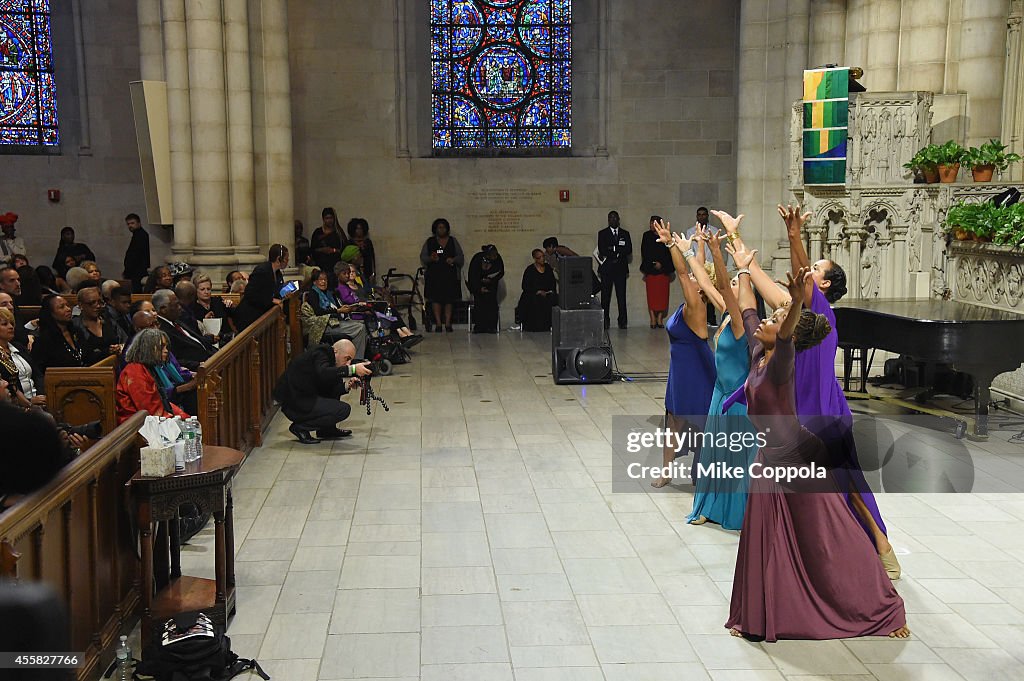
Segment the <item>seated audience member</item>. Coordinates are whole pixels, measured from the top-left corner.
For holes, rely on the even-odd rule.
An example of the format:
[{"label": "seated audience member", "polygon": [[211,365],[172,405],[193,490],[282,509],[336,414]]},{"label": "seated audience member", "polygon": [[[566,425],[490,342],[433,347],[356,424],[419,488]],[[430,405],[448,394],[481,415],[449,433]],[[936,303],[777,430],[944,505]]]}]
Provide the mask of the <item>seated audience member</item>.
[{"label": "seated audience member", "polygon": [[533,252],[534,262],[524,270],[522,282],[522,293],[518,307],[519,316],[524,331],[549,331],[551,327],[551,309],[557,302],[557,285],[552,268],[545,263],[544,251],[536,248]]},{"label": "seated audience member", "polygon": [[224,293],[233,293],[232,288],[236,281],[241,280],[247,281],[249,276],[245,273],[237,270],[229,273],[226,278],[226,284],[224,288]]},{"label": "seated audience member", "polygon": [[62,291],[59,280],[54,273],[49,267],[43,266],[39,266],[34,269],[40,283],[42,295],[59,295],[65,292],[70,292],[70,290]]},{"label": "seated audience member", "polygon": [[16,268],[6,265],[0,265],[0,291],[9,294],[13,300],[17,301],[22,294],[21,279],[20,275]]},{"label": "seated audience member", "polygon": [[482,247],[480,252],[476,253],[471,260],[468,272],[468,288],[474,297],[473,320],[473,333],[497,333],[499,312],[497,296],[499,284],[504,275],[503,261],[495,246],[491,244]]},{"label": "seated audience member", "polygon": [[248,283],[248,279],[242,278],[237,278],[232,284],[229,289],[228,293],[235,294],[244,294]]},{"label": "seated audience member", "polygon": [[169,267],[172,277],[173,284],[172,287],[182,281],[191,281],[194,271],[192,267],[186,263],[182,262],[174,262]]},{"label": "seated audience member", "polygon": [[330,290],[327,273],[314,268],[308,291],[304,293],[304,307],[309,307],[311,311],[304,314],[300,307],[300,322],[310,345],[321,343],[333,343],[342,339],[350,339],[357,349],[357,356],[361,356],[365,350],[367,339],[367,330],[364,322],[344,316],[352,311],[352,307],[343,305],[338,298],[335,291]]},{"label": "seated audience member", "polygon": [[159,318],[159,328],[169,337],[171,350],[181,363],[192,371],[197,371],[200,364],[213,355],[214,349],[204,338],[179,323],[181,312],[181,305],[173,291],[162,289],[153,294],[152,303]]},{"label": "seated audience member", "polygon": [[84,261],[79,266],[86,271],[88,278],[93,286],[100,286],[102,282],[102,274],[100,269],[94,261]]},{"label": "seated audience member", "polygon": [[87,245],[75,242],[75,231],[72,227],[68,226],[61,229],[59,245],[51,267],[61,276],[65,276],[70,267],[79,266],[85,261],[95,261],[96,257]]},{"label": "seated audience member", "polygon": [[196,287],[196,299],[191,308],[193,316],[199,321],[206,319],[221,319],[220,341],[223,345],[233,335],[234,327],[233,315],[234,311],[234,301],[230,299],[225,300],[219,296],[214,296],[212,292],[213,288],[212,280],[208,275],[201,273],[193,277],[193,283]]},{"label": "seated audience member", "polygon": [[14,339],[15,333],[15,321],[13,313],[8,308],[0,308],[0,377],[7,382],[12,403],[23,408],[38,407],[45,408],[46,400],[42,373],[29,358],[27,349],[18,345]]},{"label": "seated audience member", "polygon": [[[195,374],[180,364],[173,352],[168,352],[168,362],[169,368],[162,370],[161,374],[173,388],[165,391],[166,398],[190,414],[194,415],[198,414],[198,401]],[[118,376],[127,363],[126,356],[131,341],[138,332],[148,328],[159,329],[159,320],[150,303],[146,302],[150,309],[136,311],[132,318],[133,333],[119,359],[117,370]]]},{"label": "seated audience member", "polygon": [[34,335],[30,334],[23,323],[20,322],[16,305],[12,296],[4,292],[0,291],[0,308],[9,310],[15,319],[15,333],[14,340],[30,351],[34,340]]},{"label": "seated audience member", "polygon": [[197,298],[197,291],[195,286],[190,280],[182,280],[176,283],[173,290],[178,299],[181,306],[181,315],[179,319],[179,323],[186,326],[197,334],[205,337],[208,343],[213,344],[216,342],[212,335],[206,335],[193,312],[193,307]]},{"label": "seated audience member", "polygon": [[82,267],[75,266],[70,268],[67,272],[65,279],[69,288],[71,293],[77,293],[79,289],[85,286],[90,286],[94,285],[90,278],[89,273]]},{"label": "seated audience member", "polygon": [[[351,407],[339,399],[359,382],[357,377],[367,376],[372,373],[366,363],[351,365],[356,356],[356,348],[349,340],[339,340],[331,346],[322,344],[314,345],[290,362],[274,389],[274,397],[281,405],[282,412],[292,423],[288,429],[302,444],[314,444],[323,439],[333,439],[351,435],[351,431],[337,428],[338,423],[345,420],[351,414]],[[316,430],[317,438],[311,437],[310,432]]]},{"label": "seated audience member", "polygon": [[151,271],[146,280],[144,288],[144,293],[153,293],[158,290],[165,289],[171,289],[173,285],[173,278],[170,269],[166,266],[158,266]]},{"label": "seated audience member", "polygon": [[116,284],[105,297],[107,303],[105,312],[107,319],[114,323],[126,339],[134,333],[129,312],[131,305],[131,290]]},{"label": "seated audience member", "polygon": [[19,305],[34,306],[40,305],[42,296],[42,288],[35,271],[30,265],[24,265],[17,268],[21,284],[22,291],[21,295],[17,301]]},{"label": "seated audience member", "polygon": [[279,292],[284,283],[280,270],[288,265],[289,255],[288,248],[280,244],[275,244],[270,247],[267,261],[261,263],[255,267],[249,280],[235,316],[236,327],[240,332],[253,323],[276,304],[280,304]]},{"label": "seated audience member", "polygon": [[122,423],[138,411],[145,410],[151,415],[157,416],[189,418],[189,414],[167,399],[167,394],[175,389],[167,375],[169,348],[167,335],[158,329],[144,329],[136,334],[126,354],[126,364],[119,377],[116,389],[116,402],[118,422]]},{"label": "seated audience member", "polygon": [[[64,442],[66,435],[62,437],[49,414],[36,409],[27,410],[10,402],[6,381],[0,378],[0,439],[6,452],[12,454],[0,457],[0,513],[16,503],[24,495],[30,494],[50,482],[71,459],[71,452]],[[84,446],[85,440],[76,434],[71,441],[74,446]]]},{"label": "seated audience member", "polygon": [[[354,281],[358,273],[354,264],[343,264],[338,271],[339,284],[336,290],[342,303],[341,312],[346,312],[346,308],[351,310],[351,306],[358,305],[366,300],[361,294],[358,286]],[[392,310],[391,314],[368,312],[361,314],[352,314],[351,318],[357,320],[364,319],[374,314],[399,337],[404,347],[409,348],[421,342],[423,337],[412,332],[398,313]]]},{"label": "seated audience member", "polygon": [[53,367],[85,367],[82,345],[72,323],[72,310],[66,299],[60,296],[49,296],[43,299],[40,311],[39,325],[32,351],[33,360],[43,372]]},{"label": "seated audience member", "polygon": [[22,255],[27,257],[27,252],[24,240],[16,235],[16,224],[18,217],[16,213],[8,212],[0,215],[0,259],[0,264],[9,265],[13,264],[13,258],[17,255]]},{"label": "seated audience member", "polygon": [[30,264],[27,256],[23,254],[17,254],[17,253],[12,256],[10,260],[10,264],[13,268],[18,269],[22,267],[30,266]]},{"label": "seated audience member", "polygon": [[115,323],[104,317],[103,313],[105,306],[98,287],[93,286],[81,289],[78,296],[79,305],[82,311],[81,315],[72,321],[78,336],[83,354],[83,361],[86,366],[92,365],[111,355],[119,354],[127,337]]}]

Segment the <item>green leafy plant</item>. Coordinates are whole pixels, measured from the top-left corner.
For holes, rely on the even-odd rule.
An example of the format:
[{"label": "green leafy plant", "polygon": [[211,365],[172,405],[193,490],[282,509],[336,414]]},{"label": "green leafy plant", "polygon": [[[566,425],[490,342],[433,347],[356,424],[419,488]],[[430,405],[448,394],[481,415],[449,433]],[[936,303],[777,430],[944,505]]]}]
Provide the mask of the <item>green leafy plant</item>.
[{"label": "green leafy plant", "polygon": [[1011,206],[1000,207],[990,202],[976,203],[968,203],[961,201],[950,207],[945,218],[946,231],[959,240],[992,241],[996,244],[1018,246],[1024,243],[1024,204],[1018,203]]},{"label": "green leafy plant", "polygon": [[953,140],[949,140],[941,145],[929,145],[933,150],[934,163],[941,165],[953,165],[962,162],[966,151],[962,146]]},{"label": "green leafy plant", "polygon": [[965,153],[964,162],[973,167],[990,165],[1000,172],[1005,171],[1011,163],[1020,162],[1021,156],[1015,153],[1006,153],[1006,146],[994,138],[978,147],[972,147]]}]

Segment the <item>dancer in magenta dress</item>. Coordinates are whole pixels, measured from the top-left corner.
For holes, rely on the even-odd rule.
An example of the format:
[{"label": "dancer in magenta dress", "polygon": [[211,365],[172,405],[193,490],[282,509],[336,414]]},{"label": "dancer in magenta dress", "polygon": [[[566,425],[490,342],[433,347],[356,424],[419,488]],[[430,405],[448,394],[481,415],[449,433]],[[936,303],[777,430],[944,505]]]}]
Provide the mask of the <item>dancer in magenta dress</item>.
[{"label": "dancer in magenta dress", "polygon": [[[798,352],[795,362],[796,410],[803,424],[824,440],[830,452],[837,480],[850,508],[856,515],[865,533],[875,545],[877,553],[891,579],[899,579],[901,571],[872,491],[865,479],[859,462],[852,429],[853,417],[844,393],[835,375],[835,361],[838,345],[835,317],[830,304],[842,298],[846,292],[845,274],[840,266],[829,260],[820,260],[810,265],[800,230],[810,214],[801,214],[798,207],[779,207],[779,213],[787,227],[793,270],[806,267],[812,272],[801,301],[813,312],[825,315],[833,329],[819,346]],[[751,279],[770,306],[778,308],[787,302],[787,296],[754,262],[751,267]],[[714,211],[714,215],[722,222],[734,245],[743,246],[738,234],[738,226],[743,216],[735,218],[724,212]],[[722,410],[746,401],[742,388],[724,401]]]},{"label": "dancer in magenta dress", "polygon": [[[772,642],[782,639],[830,639],[869,636],[908,637],[904,604],[879,561],[873,559],[875,550],[848,507],[833,478],[815,481],[814,491],[794,491],[775,479],[751,478],[737,559],[727,628],[735,635]],[[822,441],[798,422],[794,389],[796,341],[807,346],[820,341],[828,331],[826,319],[812,313],[801,315],[803,299],[799,294],[808,270],[800,269],[795,277],[789,275],[793,301],[788,312],[781,307],[771,319],[759,321],[752,296],[740,287],[744,326],[752,347],[751,372],[745,385],[749,418],[768,441],[759,451],[755,463],[767,467],[805,467],[824,462],[829,457]],[[737,249],[733,254],[740,269],[741,282],[748,283],[751,254]]]}]

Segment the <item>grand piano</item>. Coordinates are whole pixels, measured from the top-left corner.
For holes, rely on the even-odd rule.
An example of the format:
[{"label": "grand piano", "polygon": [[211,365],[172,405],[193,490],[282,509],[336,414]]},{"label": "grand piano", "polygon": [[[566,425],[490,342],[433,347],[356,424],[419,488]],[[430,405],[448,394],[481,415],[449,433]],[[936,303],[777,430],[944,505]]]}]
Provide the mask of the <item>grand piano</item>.
[{"label": "grand piano", "polygon": [[[971,437],[984,440],[988,434],[988,412],[991,384],[996,375],[1018,369],[1024,361],[1024,315],[954,301],[909,299],[868,299],[841,301],[834,306],[839,343],[844,350],[859,349],[862,387],[867,375],[867,350],[875,348],[907,356],[921,362],[948,364],[955,370],[970,375],[974,382],[975,424]],[[851,362],[846,361],[847,382]]]}]

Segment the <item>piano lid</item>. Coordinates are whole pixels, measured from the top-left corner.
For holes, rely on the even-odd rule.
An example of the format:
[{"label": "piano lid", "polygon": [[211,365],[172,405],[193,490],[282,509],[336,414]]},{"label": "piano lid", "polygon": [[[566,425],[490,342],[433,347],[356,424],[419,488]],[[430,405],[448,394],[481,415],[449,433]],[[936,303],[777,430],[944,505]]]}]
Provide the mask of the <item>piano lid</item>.
[{"label": "piano lid", "polygon": [[839,301],[832,308],[838,313],[844,309],[864,311],[883,316],[921,321],[930,323],[951,324],[979,322],[1024,322],[1024,314],[1022,314],[955,301],[928,299],[851,299]]}]

